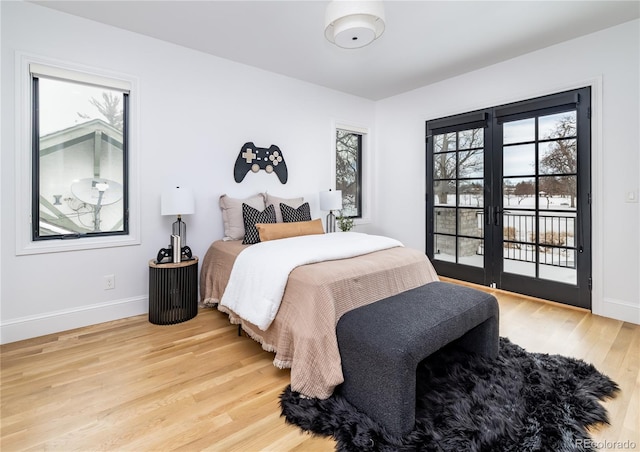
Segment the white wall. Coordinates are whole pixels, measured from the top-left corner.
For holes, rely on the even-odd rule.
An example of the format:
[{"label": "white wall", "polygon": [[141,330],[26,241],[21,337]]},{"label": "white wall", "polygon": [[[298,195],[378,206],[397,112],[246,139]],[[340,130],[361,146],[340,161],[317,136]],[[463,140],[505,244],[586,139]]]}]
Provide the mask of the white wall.
[{"label": "white wall", "polygon": [[594,280],[593,313],[640,323],[640,220],[639,203],[625,203],[625,192],[635,191],[637,199],[640,176],[639,106],[640,102],[640,24],[638,20],[557,45],[470,73],[380,101],[376,106],[377,154],[377,217],[373,220],[377,231],[394,236],[417,249],[425,249],[425,121],[441,117],[583,86],[594,85],[592,158],[593,166],[593,274]]},{"label": "white wall", "polygon": [[[0,2],[2,50],[1,115],[2,120],[1,179],[0,313],[1,343],[148,312],[148,261],[169,243],[170,225],[176,219],[160,216],[159,195],[166,185],[190,185],[196,192],[196,214],[187,217],[189,244],[196,255],[202,257],[211,241],[222,237],[222,223],[217,198],[224,193],[241,198],[264,190],[282,197],[304,195],[316,216],[325,215],[318,208],[318,192],[331,186],[332,123],[337,120],[373,127],[375,106],[372,102],[121,30],[24,2]],[[131,150],[139,155],[141,245],[79,251],[16,256],[16,227],[14,219],[16,194],[15,161],[16,132],[15,111],[15,52],[133,75],[139,79],[139,117],[137,148]],[[274,174],[249,174],[240,185],[233,180],[233,167],[240,148],[248,140],[259,146],[279,145],[289,169],[289,182],[283,186]],[[103,290],[103,276],[115,274],[116,289]]]}]

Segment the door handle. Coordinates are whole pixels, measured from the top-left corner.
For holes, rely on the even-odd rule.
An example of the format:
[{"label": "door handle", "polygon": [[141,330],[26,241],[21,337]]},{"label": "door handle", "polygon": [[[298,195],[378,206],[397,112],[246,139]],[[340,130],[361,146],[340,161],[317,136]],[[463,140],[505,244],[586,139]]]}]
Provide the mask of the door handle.
[{"label": "door handle", "polygon": [[489,205],[489,206],[486,207],[485,216],[485,222],[487,226],[490,226],[492,224],[493,212],[493,207]]},{"label": "door handle", "polygon": [[500,225],[501,221],[500,222],[500,217],[503,211],[500,207],[497,207],[494,211],[494,223],[496,226]]}]

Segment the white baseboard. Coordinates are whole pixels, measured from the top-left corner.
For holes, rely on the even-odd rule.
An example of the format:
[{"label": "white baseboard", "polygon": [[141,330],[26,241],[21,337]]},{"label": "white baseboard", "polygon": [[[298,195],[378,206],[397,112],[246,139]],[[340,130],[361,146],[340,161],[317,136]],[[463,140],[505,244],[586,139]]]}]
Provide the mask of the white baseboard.
[{"label": "white baseboard", "polygon": [[640,324],[640,306],[631,304],[625,301],[608,298],[605,298],[601,304],[597,308],[593,305],[593,314],[615,319],[636,324]]},{"label": "white baseboard", "polygon": [[73,329],[128,317],[144,314],[148,312],[148,296],[142,296],[85,306],[79,308],[57,311],[31,316],[4,321],[0,325],[0,344],[8,343]]},{"label": "white baseboard", "polygon": [[[71,309],[52,312],[5,321],[0,324],[0,344],[8,343],[41,336],[105,322],[148,313],[148,296],[141,296]],[[610,299],[604,299],[598,310],[594,305],[593,314],[633,323],[640,324],[640,306],[633,305],[625,301]]]}]

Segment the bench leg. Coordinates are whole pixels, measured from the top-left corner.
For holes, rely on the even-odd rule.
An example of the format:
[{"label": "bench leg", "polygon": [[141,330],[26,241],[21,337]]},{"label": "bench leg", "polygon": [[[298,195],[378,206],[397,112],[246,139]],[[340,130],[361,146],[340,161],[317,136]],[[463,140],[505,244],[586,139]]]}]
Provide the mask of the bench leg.
[{"label": "bench leg", "polygon": [[470,330],[457,340],[456,344],[467,351],[492,359],[497,357],[499,349],[499,324],[497,316],[494,316],[489,318],[482,323]]},{"label": "bench leg", "polygon": [[[338,388],[342,395],[357,408],[367,414],[375,421],[384,426],[390,434],[402,436],[411,432],[415,424],[416,384],[416,373],[417,363],[403,354],[392,356],[381,354],[373,356],[368,356],[365,361],[361,355],[356,354],[352,356],[343,356],[342,361],[345,382]],[[348,363],[356,363],[352,367]]]}]

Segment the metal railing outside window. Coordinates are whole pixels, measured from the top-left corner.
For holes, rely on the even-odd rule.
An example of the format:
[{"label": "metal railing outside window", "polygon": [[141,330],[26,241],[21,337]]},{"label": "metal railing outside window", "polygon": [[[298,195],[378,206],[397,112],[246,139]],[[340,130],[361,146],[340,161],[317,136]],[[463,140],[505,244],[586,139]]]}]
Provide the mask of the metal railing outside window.
[{"label": "metal railing outside window", "polygon": [[[564,213],[557,213],[542,215],[538,215],[538,228],[536,228],[536,216],[532,214],[516,213],[505,211],[503,217],[503,238],[504,258],[512,260],[527,262],[536,262],[535,255],[537,249],[540,264],[570,268],[576,268],[575,255],[576,219],[575,215],[568,215]],[[478,210],[479,224],[484,225],[484,212]],[[483,255],[483,249],[479,247],[478,254]]]}]

